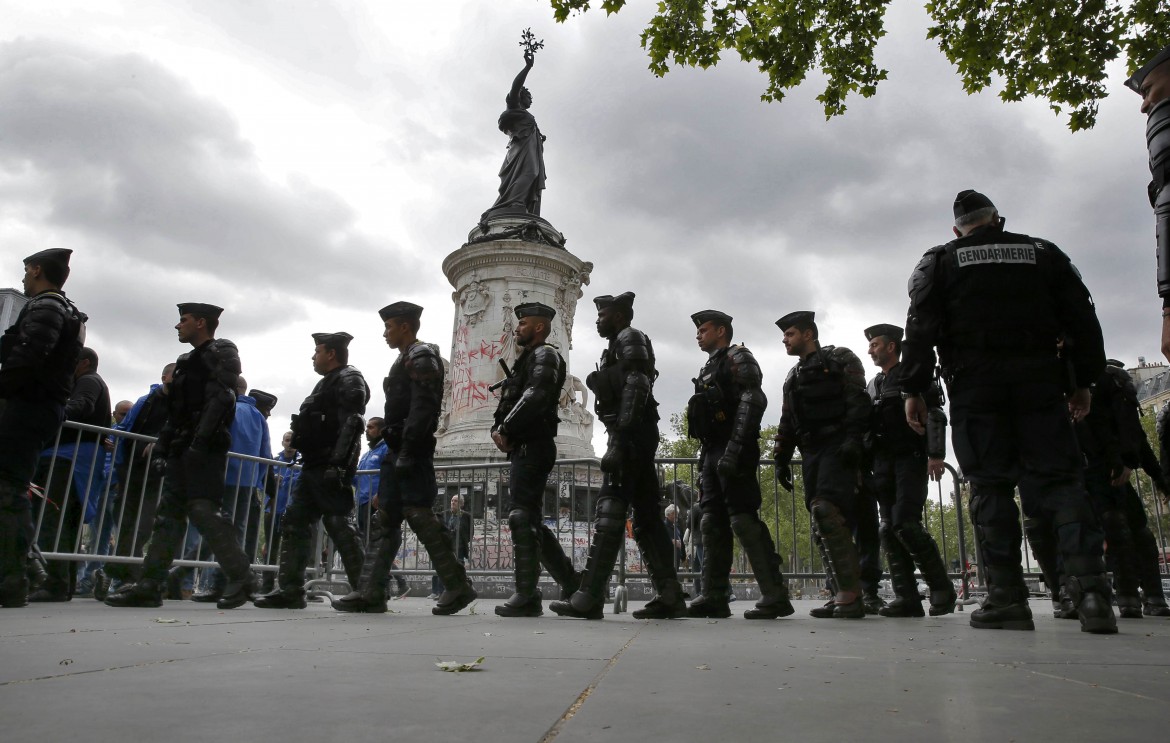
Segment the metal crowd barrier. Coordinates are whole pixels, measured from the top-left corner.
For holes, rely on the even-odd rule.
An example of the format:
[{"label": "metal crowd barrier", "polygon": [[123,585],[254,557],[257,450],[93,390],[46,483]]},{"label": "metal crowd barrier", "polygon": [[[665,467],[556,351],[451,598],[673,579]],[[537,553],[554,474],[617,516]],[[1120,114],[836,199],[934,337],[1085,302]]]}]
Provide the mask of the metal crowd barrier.
[{"label": "metal crowd barrier", "polygon": [[[152,470],[146,455],[154,438],[67,421],[51,448],[43,453],[35,482],[46,496],[33,505],[40,553],[49,561],[140,564],[165,476]],[[436,513],[446,522],[452,514],[451,499],[458,495],[473,521],[466,567],[484,597],[506,598],[512,591],[512,549],[507,520],[508,463],[437,465]],[[234,517],[241,539],[258,572],[277,571],[279,513],[273,513],[277,490],[288,487],[300,468],[276,460],[229,454],[247,473],[242,482],[225,483],[224,510]],[[793,467],[797,486],[791,494],[777,485],[771,460],[761,460],[757,471],[763,500],[760,516],[769,525],[794,596],[816,596],[827,578],[803,499],[798,466]],[[597,459],[559,460],[549,478],[543,508],[545,519],[578,569],[584,568],[592,535],[592,518],[603,477]],[[950,465],[942,482],[933,485],[924,512],[924,523],[935,538],[962,600],[968,600],[984,584],[977,565],[974,533],[966,518],[967,486]],[[660,484],[660,510],[673,503],[678,513],[679,535],[686,535],[690,509],[697,501],[698,460],[667,458],[656,460]],[[628,596],[650,598],[649,580],[635,541],[629,538],[612,578],[615,609],[621,611]],[[323,531],[318,527],[310,569],[310,595],[327,595],[349,590],[343,570]],[[428,555],[405,524],[403,541],[392,572],[415,581],[410,590],[424,591],[433,572]],[[208,569],[216,565],[190,526],[184,551],[175,562],[176,567]],[[759,596],[751,573],[737,545],[732,577],[738,598],[753,599]],[[1154,496],[1151,526],[1165,555],[1168,526],[1166,507]],[[685,544],[679,558],[680,579],[686,583],[696,578],[691,545]],[[372,503],[357,508],[357,525],[364,541],[368,536]],[[1153,486],[1148,477],[1138,474],[1135,487],[1148,500]],[[85,447],[82,433],[97,434],[105,444]],[[1038,573],[1028,549],[1024,549],[1026,572]],[[357,478],[377,477],[377,470],[362,470]],[[553,585],[544,594],[556,597]]]}]

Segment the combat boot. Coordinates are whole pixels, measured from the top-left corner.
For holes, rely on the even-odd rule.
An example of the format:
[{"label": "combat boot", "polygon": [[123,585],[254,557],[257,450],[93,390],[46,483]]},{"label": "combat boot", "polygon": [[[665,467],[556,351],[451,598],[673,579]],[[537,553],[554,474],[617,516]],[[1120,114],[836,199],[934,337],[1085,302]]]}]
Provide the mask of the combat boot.
[{"label": "combat boot", "polygon": [[[953,613],[957,600],[957,593],[944,564],[937,545],[932,537],[918,521],[910,521],[894,527],[895,536],[906,548],[921,572],[929,588],[930,616],[937,616]],[[918,588],[915,582],[915,593]]]},{"label": "combat boot", "polygon": [[1124,595],[1119,592],[1116,595],[1116,603],[1118,610],[1118,617],[1124,619],[1140,619],[1143,615],[1143,604],[1139,595]]},{"label": "combat boot", "polygon": [[339,556],[346,574],[347,583],[351,589],[356,588],[360,582],[364,561],[364,552],[356,531],[348,515],[344,514],[327,514],[322,517],[322,523],[326,532],[332,541]]},{"label": "combat boot", "polygon": [[1065,559],[1064,563],[1067,570],[1066,587],[1078,614],[1082,632],[1098,634],[1112,634],[1118,631],[1116,619],[1111,602],[1111,588],[1104,572],[1104,564],[1100,558],[1075,557]]},{"label": "combat boot", "polygon": [[860,568],[855,545],[842,513],[836,505],[826,500],[818,498],[811,502],[810,512],[825,552],[828,556],[837,593],[834,600],[835,605],[831,617],[837,619],[860,619],[866,615],[860,584]]},{"label": "combat boot", "polygon": [[256,607],[264,609],[307,609],[307,603],[304,586],[304,572],[309,559],[310,543],[304,534],[285,533],[282,537],[279,560],[279,587],[255,598],[253,602]]},{"label": "combat boot", "polygon": [[703,513],[700,520],[700,530],[702,535],[705,553],[705,559],[702,566],[702,582],[703,592],[700,597],[692,601],[687,609],[687,616],[694,618],[729,618],[731,614],[728,599],[730,588],[729,579],[733,556],[732,536],[730,530],[730,522],[725,515],[713,513]]},{"label": "combat boot", "polygon": [[1079,619],[1078,612],[1066,586],[1062,585],[1059,592],[1059,597],[1060,611],[1055,618],[1072,620]]},{"label": "combat boot", "polygon": [[1022,570],[1018,567],[1007,569],[987,567],[988,593],[980,608],[972,612],[969,622],[973,628],[984,629],[1034,630],[1035,628],[1028,602],[1028,592],[1022,576]]},{"label": "combat boot", "polygon": [[762,596],[753,608],[744,612],[745,619],[773,619],[792,615],[796,611],[791,603],[786,582],[780,569],[781,561],[767,527],[755,513],[734,514],[730,519],[732,531],[738,539],[756,578]]},{"label": "combat boot", "polygon": [[880,615],[882,611],[887,605],[883,598],[879,595],[877,587],[865,585],[862,589],[862,602],[864,609],[865,615]]},{"label": "combat boot", "polygon": [[555,533],[542,521],[537,527],[540,553],[540,561],[544,568],[557,584],[560,590],[560,600],[567,600],[581,587],[582,573],[575,570],[572,561],[565,553]]},{"label": "combat boot", "polygon": [[465,568],[456,558],[449,532],[429,508],[413,506],[405,509],[406,520],[431,558],[432,566],[442,582],[445,589],[432,609],[433,615],[452,615],[469,605],[479,596],[467,578]]},{"label": "combat boot", "polygon": [[248,602],[254,592],[255,583],[250,560],[239,544],[234,524],[220,509],[216,503],[203,499],[194,499],[187,504],[188,518],[207,543],[220,567],[220,571],[225,577],[225,583],[216,602],[217,608],[222,610],[234,609]]},{"label": "combat boot", "polygon": [[585,569],[581,575],[580,588],[568,600],[552,601],[549,608],[559,616],[574,618],[598,620],[603,619],[606,587],[625,538],[625,520],[628,508],[624,501],[610,496],[598,500],[593,537]]},{"label": "combat boot", "polygon": [[641,550],[656,593],[655,597],[641,609],[631,612],[634,619],[669,619],[687,617],[687,605],[682,597],[683,591],[675,570],[673,545],[663,523],[656,520],[649,525],[636,527],[634,531],[635,539]]},{"label": "combat boot", "polygon": [[29,580],[23,575],[8,575],[0,583],[0,607],[7,608],[20,608],[28,605],[29,587]]},{"label": "combat boot", "polygon": [[893,528],[886,524],[882,524],[879,533],[882,545],[886,553],[888,566],[895,598],[878,612],[881,616],[901,618],[925,616],[914,573],[914,564],[911,554],[904,544],[895,534]]},{"label": "combat boot", "polygon": [[1152,596],[1146,593],[1143,603],[1143,612],[1146,616],[1161,617],[1170,617],[1170,608],[1164,595]]},{"label": "combat boot", "polygon": [[532,522],[531,514],[527,510],[516,508],[509,515],[509,523],[513,545],[514,561],[515,592],[505,603],[495,608],[495,615],[506,617],[537,617],[543,615],[542,594],[537,587],[540,571],[540,561],[538,547],[538,532]]},{"label": "combat boot", "polygon": [[119,591],[109,595],[104,602],[108,606],[120,608],[155,608],[163,606],[163,585],[158,581],[148,578],[144,578]]},{"label": "combat boot", "polygon": [[392,525],[390,517],[383,510],[377,510],[373,516],[359,584],[354,591],[332,602],[332,608],[338,611],[358,613],[385,613],[387,609],[387,594],[391,566],[401,543],[401,528],[399,524]]}]

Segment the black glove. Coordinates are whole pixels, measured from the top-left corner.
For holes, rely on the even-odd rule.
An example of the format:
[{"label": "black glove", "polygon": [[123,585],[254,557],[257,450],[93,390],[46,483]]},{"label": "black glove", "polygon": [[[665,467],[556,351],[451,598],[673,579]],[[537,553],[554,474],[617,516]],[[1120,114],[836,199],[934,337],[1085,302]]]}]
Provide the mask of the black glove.
[{"label": "black glove", "polygon": [[740,444],[736,442],[729,442],[726,446],[725,451],[717,463],[716,469],[720,477],[725,478],[732,478],[737,474],[741,450]]},{"label": "black glove", "polygon": [[400,453],[395,463],[395,468],[396,474],[400,477],[407,476],[412,472],[414,465],[413,458],[411,455],[404,453]]},{"label": "black glove", "polygon": [[794,484],[793,475],[790,462],[779,463],[778,461],[775,466],[775,474],[776,480],[784,489],[790,493],[794,491]]},{"label": "black glove", "polygon": [[625,456],[625,446],[620,436],[614,436],[610,438],[607,449],[601,460],[600,468],[603,472],[611,474],[620,472]]}]

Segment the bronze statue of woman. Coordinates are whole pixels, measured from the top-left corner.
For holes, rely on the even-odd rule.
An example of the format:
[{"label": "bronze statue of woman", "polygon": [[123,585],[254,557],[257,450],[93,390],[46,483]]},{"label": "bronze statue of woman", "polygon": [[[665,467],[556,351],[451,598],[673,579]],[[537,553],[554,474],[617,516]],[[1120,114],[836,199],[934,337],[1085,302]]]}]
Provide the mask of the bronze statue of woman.
[{"label": "bronze statue of woman", "polygon": [[523,213],[540,216],[541,194],[545,186],[546,174],[543,153],[543,137],[533,116],[528,110],[532,102],[531,93],[523,84],[534,62],[534,51],[526,49],[523,54],[525,65],[516,77],[506,98],[506,109],[498,118],[498,128],[509,137],[506,156],[499,172],[500,180],[499,197],[480,219],[485,220],[494,214]]}]

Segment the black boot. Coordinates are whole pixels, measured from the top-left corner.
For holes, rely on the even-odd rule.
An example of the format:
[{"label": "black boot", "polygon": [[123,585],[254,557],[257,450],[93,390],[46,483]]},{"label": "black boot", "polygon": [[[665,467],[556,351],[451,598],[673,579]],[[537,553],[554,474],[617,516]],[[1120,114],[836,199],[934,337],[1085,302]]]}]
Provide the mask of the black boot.
[{"label": "black boot", "polygon": [[862,619],[866,614],[861,592],[859,560],[852,535],[839,508],[829,501],[817,498],[811,504],[810,513],[830,562],[837,592],[832,618],[841,619]]},{"label": "black boot", "polygon": [[1098,634],[1112,634],[1118,632],[1116,620],[1111,603],[1111,594],[1110,585],[1105,575],[1104,564],[1100,558],[1078,557],[1065,557],[1064,563],[1067,572],[1066,585],[1069,594],[1076,608],[1083,632]]},{"label": "black boot", "polygon": [[1111,510],[1100,514],[1100,521],[1105,534],[1108,554],[1114,565],[1113,575],[1116,587],[1116,601],[1120,617],[1130,619],[1142,619],[1142,603],[1139,592],[1138,571],[1134,540],[1127,519],[1120,511]]},{"label": "black boot", "polygon": [[191,595],[190,600],[197,603],[216,603],[222,598],[227,581],[226,578],[221,571],[216,571],[209,586],[205,587]]},{"label": "black boot", "polygon": [[1055,534],[1051,521],[1041,518],[1024,518],[1024,531],[1033,556],[1041,570],[1044,581],[1049,590],[1054,618],[1061,618],[1062,607],[1061,598],[1061,583]]},{"label": "black boot", "polygon": [[656,594],[643,608],[632,612],[633,619],[664,619],[681,618],[687,616],[687,605],[682,597],[683,589],[677,577],[673,547],[670,537],[662,521],[656,520],[649,524],[636,525],[634,531],[635,539],[641,550]]},{"label": "black boot", "polygon": [[516,508],[509,515],[509,523],[514,551],[515,593],[502,605],[495,607],[495,614],[504,617],[537,617],[543,614],[541,591],[537,588],[540,571],[539,536],[531,514],[527,510]]},{"label": "black boot", "polygon": [[745,619],[772,619],[788,616],[796,612],[790,600],[787,584],[780,569],[782,561],[775,548],[774,542],[766,526],[755,513],[740,513],[730,517],[731,528],[747,557],[762,596],[753,609],[744,612]]},{"label": "black boot", "polygon": [[254,592],[254,577],[251,571],[251,561],[238,543],[234,524],[219,508],[217,504],[205,499],[193,499],[187,505],[188,517],[208,544],[226,579],[221,596],[216,603],[220,610],[234,609],[248,602]]},{"label": "black boot", "polygon": [[556,534],[542,522],[537,525],[540,554],[540,561],[544,568],[558,585],[560,589],[560,600],[567,600],[578,590],[581,584],[582,573],[576,571],[570,558],[566,555]]},{"label": "black boot", "polygon": [[895,536],[904,545],[921,572],[930,590],[930,616],[938,616],[953,613],[955,609],[957,594],[948,574],[937,545],[932,537],[924,528],[920,522],[912,521],[894,527]]},{"label": "black boot", "polygon": [[1055,618],[1073,620],[1080,619],[1074,602],[1067,587],[1062,584],[1059,589],[1059,599],[1060,609],[1059,613],[1055,615]]},{"label": "black boot", "polygon": [[355,588],[359,585],[364,561],[364,553],[355,528],[348,515],[344,514],[328,514],[322,517],[322,522],[340,557],[351,589]]},{"label": "black boot", "polygon": [[467,578],[465,568],[456,558],[450,534],[429,508],[411,506],[405,509],[406,520],[428,553],[433,567],[446,588],[432,609],[433,615],[450,615],[456,613],[469,605],[479,596]]},{"label": "black boot", "polygon": [[602,619],[607,586],[619,553],[624,545],[625,533],[625,519],[629,508],[624,501],[609,496],[598,500],[592,541],[585,569],[582,574],[580,588],[567,600],[550,602],[550,609],[560,616],[587,619]]},{"label": "black boot", "polygon": [[918,592],[912,555],[903,542],[895,534],[894,528],[883,523],[879,530],[880,539],[887,558],[888,567],[895,597],[888,605],[880,610],[879,615],[887,617],[925,617],[925,612],[922,606],[922,599]]},{"label": "black boot", "polygon": [[26,524],[30,519],[27,499],[22,489],[12,482],[2,481],[0,485],[0,607],[15,608],[27,606],[30,582],[27,575],[29,544],[27,535],[30,530]]},{"label": "black boot", "polygon": [[970,627],[981,629],[1035,630],[1035,628],[1028,602],[1028,592],[1024,581],[1021,567],[1017,565],[1007,568],[987,567],[986,574],[988,593],[980,609],[975,610],[970,616]]},{"label": "black boot", "polygon": [[698,618],[727,618],[731,616],[728,598],[730,587],[729,577],[733,558],[733,545],[729,518],[722,513],[704,512],[701,517],[700,526],[704,546],[705,558],[702,568],[702,595],[691,602],[687,610],[688,616]]},{"label": "black boot", "polygon": [[285,533],[282,539],[279,558],[279,587],[254,599],[253,603],[256,607],[264,609],[306,609],[307,605],[304,586],[304,572],[308,564],[311,544],[306,534]]},{"label": "black boot", "polygon": [[373,514],[361,575],[356,588],[349,594],[333,602],[332,607],[337,611],[363,613],[385,613],[387,609],[387,594],[391,567],[401,543],[401,524],[391,524],[391,520],[385,511],[379,510]]},{"label": "black boot", "polygon": [[1143,612],[1146,616],[1161,617],[1170,617],[1170,608],[1164,595],[1151,596],[1150,594],[1145,594],[1143,601]]},{"label": "black boot", "polygon": [[158,581],[148,578],[143,578],[126,588],[109,595],[104,602],[107,606],[122,608],[155,608],[163,606],[163,584]]}]

